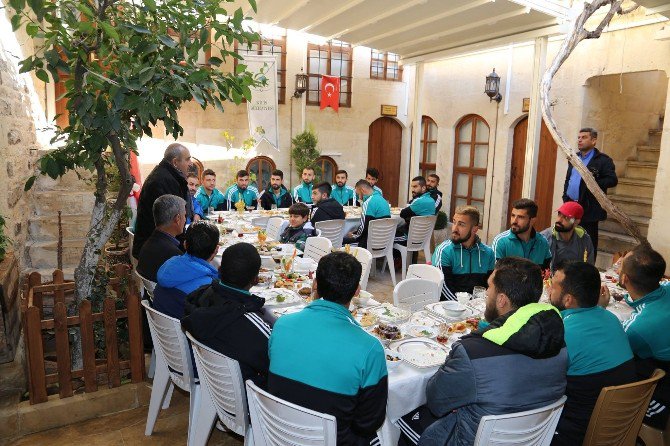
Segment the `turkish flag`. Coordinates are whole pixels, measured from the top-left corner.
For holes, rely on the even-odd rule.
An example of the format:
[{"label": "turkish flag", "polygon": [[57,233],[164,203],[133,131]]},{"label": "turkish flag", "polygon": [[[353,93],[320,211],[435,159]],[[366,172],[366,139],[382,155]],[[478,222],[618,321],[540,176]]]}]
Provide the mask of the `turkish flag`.
[{"label": "turkish flag", "polygon": [[329,106],[333,108],[337,112],[339,108],[340,81],[340,77],[329,76],[323,75],[321,81],[321,88],[320,109],[323,109]]}]

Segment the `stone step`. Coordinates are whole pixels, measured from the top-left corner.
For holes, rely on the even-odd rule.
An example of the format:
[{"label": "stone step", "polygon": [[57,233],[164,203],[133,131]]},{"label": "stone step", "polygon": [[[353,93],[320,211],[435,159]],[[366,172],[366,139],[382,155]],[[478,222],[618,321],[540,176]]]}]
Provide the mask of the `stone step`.
[{"label": "stone step", "polygon": [[76,215],[91,213],[95,202],[95,198],[92,192],[84,190],[79,190],[69,191],[64,190],[60,191],[37,191],[33,194],[34,212],[36,216],[50,216],[56,218],[58,210],[61,210],[63,214]]},{"label": "stone step", "polygon": [[653,145],[660,146],[661,143],[662,131],[661,129],[650,129],[648,135],[649,133],[649,137],[648,140],[650,145]]},{"label": "stone step", "polygon": [[631,216],[635,216],[651,218],[652,212],[652,199],[623,195],[613,194],[608,196],[621,210]]},{"label": "stone step", "polygon": [[634,178],[645,179],[655,181],[658,164],[653,162],[635,161],[631,160],[627,162],[625,170],[625,177],[630,178]]},{"label": "stone step", "polygon": [[[58,232],[57,215],[50,215],[48,216],[41,216],[32,218],[29,223],[29,233],[32,240],[39,241],[52,241],[58,239]],[[90,224],[91,214],[62,214],[63,239],[75,239],[80,238],[87,233]]]},{"label": "stone step", "polygon": [[[610,217],[607,220],[600,222],[599,227],[600,230],[627,235],[629,234],[620,223],[615,219]],[[649,224],[650,219],[645,217],[630,216],[633,221],[637,226],[643,235],[647,236]]]},{"label": "stone step", "polygon": [[599,230],[598,250],[606,252],[613,253],[625,251],[629,251],[635,247],[638,243],[636,239],[628,235]]},{"label": "stone step", "polygon": [[614,257],[613,253],[598,250],[595,265],[599,270],[604,271],[611,267],[613,264],[613,257]]},{"label": "stone step", "polygon": [[[36,269],[55,269],[57,262],[57,241],[31,241],[26,244],[27,253],[30,259],[30,265]],[[63,242],[63,268],[74,268],[79,262],[85,243],[85,239],[65,239]]]},{"label": "stone step", "polygon": [[655,183],[653,180],[623,177],[619,179],[618,184],[613,192],[615,194],[629,196],[637,196],[645,198],[653,198],[654,188]]},{"label": "stone step", "polygon": [[637,145],[637,160],[644,162],[651,162],[658,163],[660,155],[660,146],[641,145]]}]

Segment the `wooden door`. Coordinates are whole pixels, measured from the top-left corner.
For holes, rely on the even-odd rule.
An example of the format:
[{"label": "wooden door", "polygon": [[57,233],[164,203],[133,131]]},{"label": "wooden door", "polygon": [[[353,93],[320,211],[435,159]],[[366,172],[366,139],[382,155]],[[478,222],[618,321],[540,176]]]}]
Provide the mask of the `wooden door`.
[{"label": "wooden door", "polygon": [[[557,149],[557,145],[547,128],[544,122],[542,122],[539,155],[534,200],[538,205],[538,214],[535,224],[535,229],[540,231],[552,225],[552,218],[554,214],[553,201]],[[510,190],[508,206],[507,223],[511,215],[511,206],[513,202],[522,197],[523,180],[524,176],[525,148],[528,124],[528,119],[524,118],[515,126],[513,138],[513,153],[510,180]]]},{"label": "wooden door", "polygon": [[398,198],[400,167],[402,132],[402,126],[392,118],[382,117],[374,121],[369,127],[368,156],[368,161],[367,166],[377,168],[380,172],[380,177],[377,185],[383,190],[384,198],[388,200],[392,206],[398,206]]}]

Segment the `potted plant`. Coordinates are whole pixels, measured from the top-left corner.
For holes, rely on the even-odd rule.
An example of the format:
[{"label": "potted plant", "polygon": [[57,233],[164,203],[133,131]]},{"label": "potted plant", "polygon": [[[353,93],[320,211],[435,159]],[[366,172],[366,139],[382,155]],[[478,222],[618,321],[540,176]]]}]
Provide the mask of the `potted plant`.
[{"label": "potted plant", "polygon": [[305,167],[314,167],[317,179],[321,176],[320,170],[316,165],[316,161],[320,154],[319,150],[316,148],[318,141],[318,137],[311,128],[296,135],[292,140],[293,147],[291,151],[291,154],[299,179]]}]

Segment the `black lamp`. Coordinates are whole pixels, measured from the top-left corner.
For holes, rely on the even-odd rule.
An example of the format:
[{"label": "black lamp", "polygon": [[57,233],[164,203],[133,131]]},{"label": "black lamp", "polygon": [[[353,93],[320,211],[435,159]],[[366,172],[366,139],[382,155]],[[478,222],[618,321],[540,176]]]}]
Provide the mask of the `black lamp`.
[{"label": "black lamp", "polygon": [[298,74],[296,74],[295,86],[295,90],[293,96],[296,98],[300,98],[307,89],[308,75],[304,74],[301,68],[301,72]]},{"label": "black lamp", "polygon": [[487,76],[486,78],[485,93],[489,96],[490,100],[494,100],[499,103],[501,102],[502,96],[499,91],[500,85],[500,79],[499,75],[495,71],[495,67],[492,73]]}]

